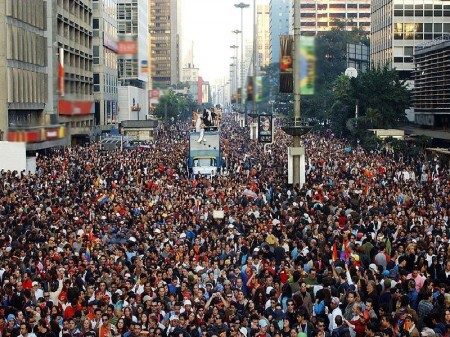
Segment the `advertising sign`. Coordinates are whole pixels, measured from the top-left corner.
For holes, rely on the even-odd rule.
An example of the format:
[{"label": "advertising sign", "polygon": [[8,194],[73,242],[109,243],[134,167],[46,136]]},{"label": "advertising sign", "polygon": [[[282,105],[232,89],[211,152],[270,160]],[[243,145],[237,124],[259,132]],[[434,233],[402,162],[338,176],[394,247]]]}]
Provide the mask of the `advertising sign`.
[{"label": "advertising sign", "polygon": [[273,131],[273,125],[272,121],[273,117],[272,115],[259,115],[258,118],[258,141],[261,143],[272,143]]},{"label": "advertising sign", "polygon": [[281,35],[280,38],[280,93],[293,93],[293,35]]}]

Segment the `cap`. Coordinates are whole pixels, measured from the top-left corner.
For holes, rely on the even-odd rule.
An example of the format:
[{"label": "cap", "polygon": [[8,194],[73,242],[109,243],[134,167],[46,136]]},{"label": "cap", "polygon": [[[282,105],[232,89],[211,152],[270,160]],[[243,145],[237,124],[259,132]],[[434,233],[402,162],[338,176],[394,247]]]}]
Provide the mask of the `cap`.
[{"label": "cap", "polygon": [[267,325],[268,325],[266,320],[265,319],[261,319],[260,321],[259,319],[259,326],[262,327],[267,327]]},{"label": "cap", "polygon": [[148,301],[151,301],[152,299],[149,295],[145,295],[143,298],[142,302],[144,303]]},{"label": "cap", "polygon": [[192,305],[192,302],[189,300],[185,300],[184,303],[185,307],[187,305]]},{"label": "cap", "polygon": [[179,319],[177,315],[173,315],[170,317],[170,321],[177,320]]},{"label": "cap", "polygon": [[38,286],[39,283],[37,281],[33,281],[32,284],[32,286]]},{"label": "cap", "polygon": [[158,228],[157,227],[154,231],[154,233],[159,234],[161,233],[161,230]]},{"label": "cap", "polygon": [[377,273],[379,272],[377,266],[376,265],[372,263],[372,264],[369,265],[369,269],[371,269]]},{"label": "cap", "polygon": [[333,297],[331,301],[333,304],[340,305],[341,302],[340,301],[338,297]]},{"label": "cap", "polygon": [[239,330],[239,331],[242,335],[247,336],[247,332],[248,333],[246,328],[245,327],[241,327]]}]

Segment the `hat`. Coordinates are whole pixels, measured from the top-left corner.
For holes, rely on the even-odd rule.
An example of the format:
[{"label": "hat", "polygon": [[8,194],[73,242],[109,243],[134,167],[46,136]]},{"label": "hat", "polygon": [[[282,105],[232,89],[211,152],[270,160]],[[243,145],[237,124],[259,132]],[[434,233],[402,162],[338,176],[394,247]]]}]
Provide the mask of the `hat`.
[{"label": "hat", "polygon": [[427,327],[425,327],[421,332],[421,336],[426,337],[432,337],[436,335],[434,334],[436,334],[434,330]]},{"label": "hat", "polygon": [[390,276],[390,271],[388,270],[384,270],[382,273],[383,276],[388,277]]},{"label": "hat", "polygon": [[259,319],[259,326],[262,327],[267,327],[267,325],[268,325],[266,320],[265,319],[261,319],[260,321]]},{"label": "hat", "polygon": [[355,261],[359,262],[360,258],[358,254],[351,254],[351,256]]},{"label": "hat", "polygon": [[401,315],[403,315],[407,313],[407,309],[405,308],[401,308],[398,310],[398,314]]},{"label": "hat", "polygon": [[210,286],[213,287],[212,283],[211,282],[207,282],[206,285],[206,286]]},{"label": "hat", "polygon": [[154,233],[159,234],[161,233],[161,230],[158,228],[157,227],[154,231]]},{"label": "hat", "polygon": [[152,299],[149,295],[145,295],[143,298],[142,302],[144,303],[148,301],[151,301]]},{"label": "hat", "polygon": [[331,303],[335,304],[336,305],[340,305],[341,302],[340,301],[338,297],[333,297],[331,301]]},{"label": "hat", "polygon": [[248,333],[246,328],[245,327],[241,327],[239,330],[239,331],[242,335],[247,336],[247,332]]},{"label": "hat", "polygon": [[379,273],[378,269],[376,265],[372,263],[372,264],[369,265],[369,269],[371,269],[377,273]]},{"label": "hat", "polygon": [[38,286],[39,283],[37,281],[33,281],[32,284],[32,286]]},{"label": "hat", "polygon": [[184,303],[185,307],[187,305],[192,305],[192,302],[189,300],[185,300]]},{"label": "hat", "polygon": [[186,234],[185,233],[181,233],[179,238],[182,239],[186,238]]},{"label": "hat", "polygon": [[224,281],[223,284],[226,285],[231,285],[230,279],[229,281],[228,279]]},{"label": "hat", "polygon": [[177,315],[173,315],[170,317],[170,321],[177,320],[179,319]]}]

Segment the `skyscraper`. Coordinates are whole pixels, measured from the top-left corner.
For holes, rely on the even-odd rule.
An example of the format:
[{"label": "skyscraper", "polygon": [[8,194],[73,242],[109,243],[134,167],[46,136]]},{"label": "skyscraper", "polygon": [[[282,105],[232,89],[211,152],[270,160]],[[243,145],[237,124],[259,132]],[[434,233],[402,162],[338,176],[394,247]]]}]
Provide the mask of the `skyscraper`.
[{"label": "skyscraper", "polygon": [[117,0],[105,0],[94,2],[93,13],[93,53],[94,57],[93,62],[93,74],[94,84],[93,88],[95,104],[94,108],[95,124],[100,125],[111,124],[117,120],[118,81],[117,34]]},{"label": "skyscraper", "polygon": [[264,67],[270,64],[270,12],[268,4],[262,4],[257,6],[257,48],[258,52],[257,54],[258,58],[257,63],[258,67]]},{"label": "skyscraper", "polygon": [[270,39],[269,43],[270,47],[270,54],[269,58],[271,63],[278,63],[280,55],[280,45],[279,38],[281,35],[285,35],[289,34],[290,27],[291,21],[292,6],[293,0],[270,0],[269,10],[270,20]]},{"label": "skyscraper", "polygon": [[347,30],[358,29],[370,33],[370,20],[371,9],[370,11],[371,0],[301,0],[300,7],[301,35],[315,35],[319,32],[326,31],[336,28],[342,28]]},{"label": "skyscraper", "polygon": [[26,1],[22,0],[8,0],[0,2],[0,45],[0,81],[2,85],[0,92],[0,140],[6,140],[8,129],[16,127],[34,127],[44,123],[44,109],[48,101],[47,87],[49,79],[47,72],[47,59],[46,55],[47,49],[45,13],[45,5],[43,0]]},{"label": "skyscraper", "polygon": [[415,47],[428,41],[442,37],[450,32],[450,5],[449,1],[435,0],[372,0],[371,61],[375,65],[387,65],[398,70],[402,78],[408,80],[412,79],[411,75],[414,68],[413,59],[413,55]]},{"label": "skyscraper", "polygon": [[72,142],[85,141],[89,135],[94,124],[93,79],[93,46],[92,42],[93,36],[93,17],[92,13],[93,1],[89,0],[72,1],[68,0],[57,0],[55,1],[47,1],[47,40],[49,80],[51,84],[48,89],[49,104],[54,112],[58,113],[58,120],[67,126]]},{"label": "skyscraper", "polygon": [[180,45],[178,28],[179,24],[178,5],[178,0],[149,0],[149,12],[150,54],[150,75],[153,88],[166,86],[180,82]]},{"label": "skyscraper", "polygon": [[145,119],[149,109],[148,102],[148,26],[148,0],[117,0],[118,63],[118,72],[120,85],[118,88],[118,109],[117,118],[118,122],[125,120],[138,120]]}]

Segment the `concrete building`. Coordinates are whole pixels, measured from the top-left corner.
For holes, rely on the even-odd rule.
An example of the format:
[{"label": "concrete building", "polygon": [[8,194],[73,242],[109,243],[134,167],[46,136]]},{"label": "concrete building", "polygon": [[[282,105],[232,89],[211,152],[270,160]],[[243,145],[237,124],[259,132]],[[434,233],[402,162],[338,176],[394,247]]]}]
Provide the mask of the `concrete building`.
[{"label": "concrete building", "polygon": [[93,6],[93,0],[58,0],[54,1],[47,1],[47,41],[49,66],[50,82],[48,89],[49,104],[54,112],[58,112],[58,120],[67,126],[72,142],[85,141],[90,134],[94,123],[93,71],[93,16],[92,12]]},{"label": "concrete building", "polygon": [[264,67],[270,65],[270,6],[267,4],[257,5],[257,42],[258,58],[257,63],[258,67]]},{"label": "concrete building", "polygon": [[148,100],[148,73],[149,69],[148,64],[148,0],[117,0],[117,23],[118,45],[118,74],[119,78],[118,99],[118,122],[129,119],[143,119],[147,114],[149,109]]},{"label": "concrete building", "polygon": [[363,72],[370,67],[370,47],[363,44],[353,44],[347,43],[347,68],[351,67],[356,69],[359,72]]},{"label": "concrete building", "polygon": [[179,8],[177,0],[149,0],[149,32],[150,44],[149,48],[150,75],[152,88],[164,87],[180,82],[180,48],[179,33],[181,15],[178,15]]},{"label": "concrete building", "polygon": [[93,76],[94,83],[93,88],[95,104],[94,109],[95,125],[101,125],[114,124],[117,120],[118,88],[118,62],[117,53],[118,49],[117,38],[117,0],[105,0],[101,1],[94,1],[93,6]]},{"label": "concrete building", "polygon": [[270,24],[269,58],[269,63],[279,63],[280,51],[280,42],[279,37],[282,35],[286,35],[290,33],[290,28],[292,24],[292,15],[293,0],[270,0],[269,8]]},{"label": "concrete building", "polygon": [[446,32],[450,32],[450,5],[449,1],[435,0],[373,0],[372,4],[371,53],[371,62],[375,65],[387,65],[398,70],[402,79],[412,79],[412,72],[414,68],[413,60],[414,48],[418,45],[443,36]]},{"label": "concrete building", "polygon": [[450,128],[450,86],[447,84],[450,83],[450,35],[446,35],[445,38],[431,41],[416,47],[414,57],[415,64],[414,79],[413,104],[415,115],[415,122],[420,125],[430,127],[437,127],[446,129]]},{"label": "concrete building", "polygon": [[371,12],[371,0],[302,0],[300,3],[301,34],[313,36],[320,32],[327,31],[336,28],[343,28],[347,30],[359,29],[370,34]]},{"label": "concrete building", "polygon": [[10,0],[0,2],[0,45],[0,82],[5,86],[0,92],[0,140],[6,140],[8,128],[20,126],[27,127],[39,125],[44,123],[44,110],[48,100],[46,89],[48,82],[46,55],[46,39],[45,35],[46,25],[44,0],[32,1],[28,4],[23,1]]},{"label": "concrete building", "polygon": [[188,65],[182,69],[181,83],[182,82],[186,82],[197,81],[199,76],[199,68],[196,68],[193,64],[189,63],[188,64]]}]

